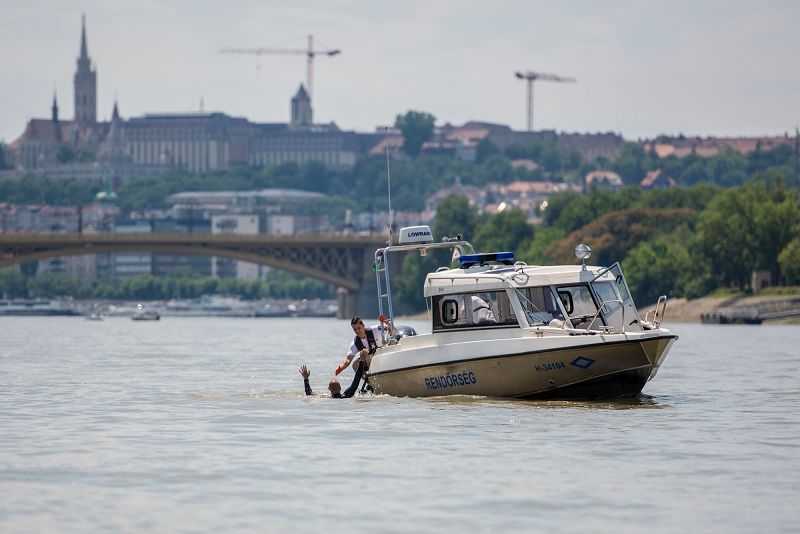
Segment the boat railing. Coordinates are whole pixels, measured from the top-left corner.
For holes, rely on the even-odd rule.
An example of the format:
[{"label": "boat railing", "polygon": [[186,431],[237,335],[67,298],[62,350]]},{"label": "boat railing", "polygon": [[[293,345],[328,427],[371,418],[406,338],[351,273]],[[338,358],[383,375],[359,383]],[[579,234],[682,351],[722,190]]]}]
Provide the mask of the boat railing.
[{"label": "boat railing", "polygon": [[[394,316],[390,276],[389,263],[389,254],[393,252],[404,252],[419,251],[421,255],[426,255],[429,250],[448,249],[457,249],[460,253],[473,250],[472,244],[459,238],[445,238],[440,242],[415,243],[399,245],[390,245],[376,250],[374,256],[374,264],[373,268],[376,275],[376,281],[378,297],[378,311],[380,317],[384,317],[384,312],[388,313],[388,320],[393,322]],[[386,341],[384,335],[382,341]],[[384,307],[384,300],[387,305]]]},{"label": "boat railing", "polygon": [[645,314],[645,322],[652,324],[655,328],[659,328],[664,318],[668,300],[666,295],[660,295],[654,308]]}]

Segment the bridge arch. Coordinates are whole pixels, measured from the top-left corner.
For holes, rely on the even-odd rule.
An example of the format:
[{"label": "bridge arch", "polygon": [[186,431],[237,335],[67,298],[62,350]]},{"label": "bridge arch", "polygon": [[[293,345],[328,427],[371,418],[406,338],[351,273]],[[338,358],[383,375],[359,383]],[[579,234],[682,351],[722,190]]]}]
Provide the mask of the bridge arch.
[{"label": "bridge arch", "polygon": [[[331,284],[345,292],[347,303],[354,303],[353,295],[361,290],[366,278],[372,283],[371,269],[374,250],[385,243],[385,238],[377,235],[341,235],[337,234],[286,236],[214,234],[0,234],[0,268],[29,261],[60,257],[107,253],[148,252],[161,254],[223,257],[267,266],[303,275]],[[339,312],[343,315],[350,314],[354,304],[348,304]]]},{"label": "bridge arch", "polygon": [[221,257],[253,263],[304,275],[340,287],[353,290],[358,289],[359,285],[355,280],[344,278],[334,273],[300,264],[296,264],[266,255],[260,255],[255,253],[217,248],[205,248],[173,246],[169,247],[143,246],[114,246],[109,245],[86,248],[66,248],[43,251],[17,256],[11,262],[3,261],[0,266],[5,266],[32,261],[44,260],[56,257],[62,257],[109,253],[146,252],[171,255]]}]

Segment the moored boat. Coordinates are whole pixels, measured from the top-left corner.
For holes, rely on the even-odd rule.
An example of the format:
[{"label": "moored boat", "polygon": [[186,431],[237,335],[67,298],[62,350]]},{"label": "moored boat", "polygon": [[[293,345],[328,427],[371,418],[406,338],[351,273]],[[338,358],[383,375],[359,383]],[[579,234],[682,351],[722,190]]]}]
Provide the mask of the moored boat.
[{"label": "moored boat", "polygon": [[156,321],[160,320],[160,314],[153,310],[148,310],[144,308],[142,304],[138,304],[135,312],[132,317],[132,320],[137,321]]},{"label": "moored boat", "polygon": [[389,254],[445,248],[455,249],[460,257],[457,268],[441,267],[426,277],[424,291],[432,323],[432,333],[390,340],[373,355],[367,379],[376,392],[400,396],[478,395],[521,398],[608,398],[636,396],[656,374],[677,336],[661,326],[667,298],[662,296],[650,317],[640,318],[618,262],[609,267],[585,265],[592,251],[586,244],[575,248],[582,265],[531,266],[515,261],[511,253],[472,254],[472,246],[459,239],[433,243],[430,232],[412,228],[400,230],[400,244],[379,249],[376,253],[380,313],[393,315],[388,265]]}]

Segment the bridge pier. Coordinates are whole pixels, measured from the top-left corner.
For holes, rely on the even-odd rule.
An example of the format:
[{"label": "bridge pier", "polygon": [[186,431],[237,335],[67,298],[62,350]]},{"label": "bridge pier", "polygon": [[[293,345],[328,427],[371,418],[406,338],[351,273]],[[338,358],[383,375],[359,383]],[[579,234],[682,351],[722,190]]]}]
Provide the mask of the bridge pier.
[{"label": "bridge pier", "polygon": [[338,309],[337,310],[337,319],[348,319],[357,313],[356,310],[356,294],[350,290],[340,287],[336,292]]},{"label": "bridge pier", "polygon": [[336,289],[337,303],[337,319],[342,319],[349,320],[355,315],[362,317],[367,322],[372,322],[377,316],[377,291],[373,275],[363,279],[360,288],[356,291],[340,287]]}]

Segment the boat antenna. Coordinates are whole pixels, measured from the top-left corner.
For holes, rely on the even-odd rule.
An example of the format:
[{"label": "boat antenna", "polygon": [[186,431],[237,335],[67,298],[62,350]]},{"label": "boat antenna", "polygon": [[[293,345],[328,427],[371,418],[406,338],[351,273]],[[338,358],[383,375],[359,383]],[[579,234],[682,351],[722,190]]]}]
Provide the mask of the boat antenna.
[{"label": "boat antenna", "polygon": [[391,175],[390,162],[389,143],[385,143],[386,168],[387,180],[388,204],[388,231],[389,245],[392,245],[393,241],[394,220],[393,216],[391,194]]}]

